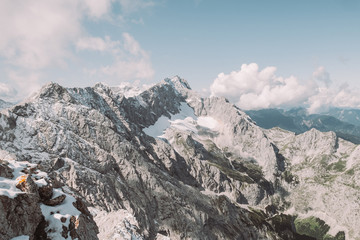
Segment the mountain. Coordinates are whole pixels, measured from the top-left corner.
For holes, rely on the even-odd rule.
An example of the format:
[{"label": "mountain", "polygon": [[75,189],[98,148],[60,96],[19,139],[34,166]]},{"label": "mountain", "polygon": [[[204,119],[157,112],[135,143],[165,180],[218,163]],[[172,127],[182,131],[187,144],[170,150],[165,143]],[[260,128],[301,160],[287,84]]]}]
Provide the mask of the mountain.
[{"label": "mountain", "polygon": [[1,99],[0,100],[0,110],[3,109],[8,108],[14,105],[13,103],[7,102]]},{"label": "mountain", "polygon": [[333,131],[340,137],[347,140],[360,145],[360,126],[349,123],[339,119],[346,119],[338,117],[331,116],[327,113],[321,114],[307,114],[306,110],[302,108],[298,108],[296,109],[292,109],[287,111],[279,109],[273,109],[251,110],[246,112],[258,125],[266,129],[277,127],[299,134],[308,131],[313,128],[323,132]]},{"label": "mountain", "polygon": [[0,220],[0,239],[11,239],[17,236],[26,236],[30,239],[278,239],[356,239],[360,234],[356,220],[360,213],[359,193],[360,147],[340,138],[333,132],[324,133],[313,130],[298,135],[278,128],[267,130],[260,127],[245,113],[224,98],[217,97],[203,98],[195,93],[184,79],[176,77],[163,81],[145,90],[127,95],[123,91],[100,83],[88,88],[65,88],[55,83],[46,84],[33,98],[0,112]]},{"label": "mountain", "polygon": [[325,112],[321,114],[332,116],[342,121],[352,124],[356,126],[360,126],[360,109],[349,109],[335,108],[331,108],[326,112]]}]

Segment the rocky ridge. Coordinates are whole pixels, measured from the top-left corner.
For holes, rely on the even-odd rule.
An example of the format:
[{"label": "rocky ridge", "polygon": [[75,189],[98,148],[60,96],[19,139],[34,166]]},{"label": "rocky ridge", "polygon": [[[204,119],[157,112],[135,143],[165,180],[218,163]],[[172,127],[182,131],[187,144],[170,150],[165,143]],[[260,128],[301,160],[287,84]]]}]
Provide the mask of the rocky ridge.
[{"label": "rocky ridge", "polygon": [[[164,81],[136,95],[126,96],[101,83],[91,88],[66,88],[54,83],[44,86],[41,91],[26,101],[2,112],[0,116],[0,148],[14,155],[15,161],[27,161],[40,166],[42,171],[46,172],[50,182],[56,183],[61,190],[81,199],[85,218],[93,216],[100,230],[99,239],[299,239],[317,239],[313,234],[304,229],[302,220],[313,216],[315,224],[326,226],[322,237],[340,239],[344,236],[355,238],[358,233],[346,219],[342,219],[343,228],[336,228],[333,223],[321,222],[330,219],[314,213],[327,211],[317,205],[310,211],[305,203],[297,200],[297,190],[305,188],[308,193],[311,189],[302,178],[306,171],[295,167],[310,157],[305,152],[311,142],[314,149],[312,158],[328,155],[335,159],[340,156],[349,166],[348,170],[357,171],[357,161],[355,156],[341,155],[350,151],[356,155],[356,146],[337,138],[327,146],[328,136],[322,133],[297,140],[297,136],[279,129],[264,130],[256,125],[246,114],[223,98],[202,98],[192,91],[185,80],[175,77]],[[81,231],[86,232],[85,227],[96,230],[89,221],[79,232],[79,239],[90,239],[81,236]],[[328,215],[335,219],[338,209],[333,207]],[[339,141],[345,148],[339,153]],[[91,215],[84,206],[89,206]],[[29,232],[30,239],[36,236]],[[45,232],[51,239],[51,233]]]}]

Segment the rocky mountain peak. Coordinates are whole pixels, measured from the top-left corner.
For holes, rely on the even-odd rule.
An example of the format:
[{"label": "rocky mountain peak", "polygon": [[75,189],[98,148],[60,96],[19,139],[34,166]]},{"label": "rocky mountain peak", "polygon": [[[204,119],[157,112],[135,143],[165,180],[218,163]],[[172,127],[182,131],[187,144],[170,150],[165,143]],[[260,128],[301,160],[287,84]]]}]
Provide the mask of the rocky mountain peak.
[{"label": "rocky mountain peak", "polygon": [[191,90],[191,88],[189,84],[186,80],[179,77],[179,76],[175,76],[171,78],[168,78],[164,79],[164,82],[168,83],[172,85],[177,89],[185,88]]},{"label": "rocky mountain peak", "polygon": [[34,98],[47,99],[52,99],[56,101],[62,100],[68,102],[73,102],[74,100],[65,87],[62,86],[57,83],[51,82],[42,87],[39,91],[39,92],[35,94]]},{"label": "rocky mountain peak", "polygon": [[[47,84],[31,101],[8,110],[8,114],[1,114],[0,149],[0,160],[13,156],[10,166],[5,160],[0,162],[0,185],[8,188],[0,192],[9,192],[17,175],[33,174],[34,182],[49,182],[56,193],[51,199],[59,201],[55,212],[38,210],[50,224],[42,226],[42,234],[48,237],[70,233],[77,226],[77,215],[80,223],[76,231],[78,236],[89,231],[81,222],[81,214],[90,221],[93,239],[97,239],[95,226],[91,224],[93,219],[99,227],[99,239],[221,239],[315,239],[314,235],[305,231],[308,221],[322,228],[321,232],[352,238],[359,233],[355,220],[360,211],[356,202],[356,194],[346,195],[358,191],[358,186],[352,183],[360,181],[357,176],[360,168],[359,147],[338,138],[332,133],[322,133],[314,130],[299,135],[276,128],[266,131],[258,126],[243,112],[225,99],[220,97],[202,98],[194,92],[186,81],[177,76],[165,80],[141,92],[126,96],[117,90],[100,83],[88,88],[65,88],[55,83]],[[51,224],[59,212],[65,214],[63,210],[71,205],[78,209],[72,214],[75,218],[56,220],[56,226]],[[343,202],[350,197],[352,211],[346,211],[346,217],[341,216],[333,202]],[[38,226],[32,225],[26,233],[32,239],[37,236],[34,232]],[[6,219],[5,212],[0,209],[0,219],[5,219],[7,226],[12,224],[12,219]],[[340,219],[341,227],[334,226],[334,219]],[[339,188],[344,196],[336,194]],[[38,200],[40,205],[49,202]],[[318,199],[318,193],[324,198]],[[24,160],[29,162],[19,164]]]}]

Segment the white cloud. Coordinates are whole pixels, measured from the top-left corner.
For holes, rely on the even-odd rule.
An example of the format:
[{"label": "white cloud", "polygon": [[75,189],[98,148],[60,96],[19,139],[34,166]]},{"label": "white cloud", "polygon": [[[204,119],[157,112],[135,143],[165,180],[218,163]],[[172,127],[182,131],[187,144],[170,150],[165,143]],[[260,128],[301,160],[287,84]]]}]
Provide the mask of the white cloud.
[{"label": "white cloud", "polygon": [[330,77],[330,75],[323,66],[319,66],[313,73],[313,78],[316,80],[324,83],[326,87],[329,87],[331,85],[332,81]]},{"label": "white cloud", "polygon": [[113,41],[109,37],[105,37],[105,39],[99,38],[86,38],[80,39],[76,46],[80,50],[100,51],[109,54],[113,60],[112,64],[101,67],[97,69],[85,70],[93,76],[96,72],[99,76],[101,74],[122,80],[129,80],[150,79],[154,76],[154,71],[152,67],[149,54],[143,50],[137,41],[128,33],[123,33],[121,40]]},{"label": "white cloud", "polygon": [[11,86],[9,84],[3,83],[0,82],[0,98],[7,98],[7,99],[11,98],[17,94],[16,90]]},{"label": "white cloud", "polygon": [[[24,72],[16,71],[9,71],[8,74],[9,78],[12,82],[14,87],[18,88],[18,94],[21,96],[28,96],[33,93],[40,89],[42,85],[42,81],[41,80],[43,75],[41,72],[31,71],[33,72],[23,71]],[[12,99],[16,98],[16,96],[12,96]]]},{"label": "white cloud", "polygon": [[254,109],[289,106],[303,103],[307,98],[314,94],[314,85],[310,82],[307,84],[302,84],[293,76],[286,78],[275,76],[276,68],[274,67],[267,67],[260,71],[258,66],[255,62],[250,64],[242,64],[240,71],[234,71],[229,74],[220,73],[213,83],[210,88],[212,95],[219,95],[227,97],[238,105],[241,109]]},{"label": "white cloud", "polygon": [[[91,50],[101,52],[105,52],[110,50],[122,52],[121,58],[113,52],[116,61],[113,65],[126,70],[128,76],[135,72],[137,77],[150,76],[153,72],[148,54],[140,48],[135,40],[129,35],[133,39],[134,45],[127,38],[125,34],[122,43],[110,40],[110,37],[97,37],[91,36],[87,33],[84,23],[103,21],[114,25],[116,19],[121,18],[120,14],[113,12],[112,5],[119,4],[122,14],[128,14],[154,5],[152,1],[133,0],[135,1],[113,0],[38,0],[34,1],[8,0],[1,0],[0,5],[0,62],[3,72],[8,72],[8,80],[13,81],[8,84],[24,89],[19,89],[19,94],[27,92],[29,79],[34,79],[30,82],[42,84],[57,77],[44,75],[54,69],[67,69],[74,63],[81,63],[85,61],[78,61],[78,57],[74,51],[74,46],[78,50]],[[124,52],[135,56],[123,58]],[[125,45],[127,40],[130,45]],[[24,81],[21,85],[20,80]],[[84,68],[87,66],[79,66]]]},{"label": "white cloud", "polygon": [[[244,110],[255,109],[279,107],[298,107],[300,106],[307,107],[309,113],[316,113],[328,110],[330,107],[351,108],[360,108],[360,89],[352,88],[347,84],[343,84],[337,88],[330,86],[332,82],[328,71],[322,66],[319,67],[312,73],[313,79],[305,83],[299,81],[296,77],[292,76],[286,78],[275,76],[276,67],[267,67],[260,71],[256,63],[242,65],[240,70],[231,72],[230,74],[220,73],[213,83],[210,88],[211,95],[224,96]],[[318,86],[317,82],[325,83]]]},{"label": "white cloud", "polygon": [[119,0],[123,13],[128,14],[138,11],[141,9],[142,9],[154,6],[156,4],[152,1],[146,0]]},{"label": "white cloud", "polygon": [[360,108],[360,90],[356,88],[351,88],[346,84],[344,84],[337,89],[324,87],[318,89],[318,93],[310,97],[308,102],[309,106],[308,111],[310,113],[316,113],[328,110],[330,107],[349,108]]},{"label": "white cloud", "polygon": [[31,69],[39,69],[44,68],[50,65],[63,65],[70,53],[68,48],[69,44],[81,34],[81,29],[80,21],[82,14],[78,6],[79,1],[64,1],[60,0],[48,1],[45,0],[33,1],[5,0],[0,2],[0,28],[2,32],[0,36],[0,52],[11,65]]},{"label": "white cloud", "polygon": [[114,48],[120,44],[120,42],[112,41],[111,40],[109,36],[106,36],[104,39],[99,37],[85,37],[81,38],[77,41],[76,46],[78,50],[90,50],[102,52],[104,51],[108,51]]},{"label": "white cloud", "polygon": [[103,17],[105,15],[110,11],[112,0],[83,0],[84,6],[87,11],[88,11],[87,14],[91,17],[95,18],[96,19]]}]

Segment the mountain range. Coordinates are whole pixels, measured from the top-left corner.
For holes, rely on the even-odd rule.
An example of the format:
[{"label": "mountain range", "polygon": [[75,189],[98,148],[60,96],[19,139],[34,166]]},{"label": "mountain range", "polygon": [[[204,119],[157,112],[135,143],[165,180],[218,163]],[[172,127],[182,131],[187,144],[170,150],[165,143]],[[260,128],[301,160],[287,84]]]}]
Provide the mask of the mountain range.
[{"label": "mountain range", "polygon": [[296,115],[275,110],[275,117],[266,119],[261,112],[244,112],[222,97],[203,98],[191,89],[186,80],[176,77],[166,79],[143,91],[133,91],[126,95],[123,88],[114,88],[101,83],[85,88],[66,88],[54,83],[49,83],[29,99],[0,111],[0,239],[211,239],[360,239],[358,224],[360,213],[360,147],[335,132],[323,132],[293,121]]},{"label": "mountain range", "polygon": [[360,124],[359,117],[360,111],[355,109],[350,109],[350,110],[334,108],[326,112],[318,114],[308,114],[306,109],[302,108],[297,108],[288,110],[278,109],[272,109],[250,110],[245,112],[261,127],[267,129],[275,127],[279,127],[283,129],[291,131],[297,134],[306,132],[313,128],[323,132],[332,131],[342,138],[357,144],[360,144]]}]

